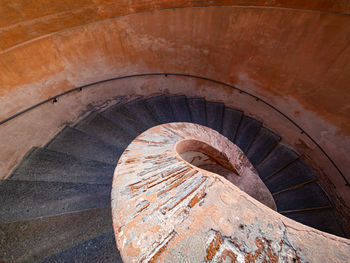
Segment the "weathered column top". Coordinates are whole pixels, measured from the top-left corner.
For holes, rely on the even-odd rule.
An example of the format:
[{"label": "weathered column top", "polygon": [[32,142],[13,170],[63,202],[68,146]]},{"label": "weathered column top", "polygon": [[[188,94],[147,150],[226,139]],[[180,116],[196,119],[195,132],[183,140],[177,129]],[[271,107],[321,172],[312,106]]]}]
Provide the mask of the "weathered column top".
[{"label": "weathered column top", "polygon": [[[187,123],[171,123],[154,127],[144,132],[131,143],[121,156],[114,174],[112,196],[112,213],[116,241],[124,262],[154,262],[158,261],[175,262],[261,262],[267,261],[272,262],[350,262],[350,240],[331,235],[306,226],[285,217],[274,211],[275,203],[247,158],[239,148],[214,130],[199,125]],[[204,153],[212,158],[220,165],[233,171],[244,180],[259,188],[264,198],[265,205],[253,198],[219,175],[199,168],[184,160],[180,155],[187,151],[196,151]]]}]

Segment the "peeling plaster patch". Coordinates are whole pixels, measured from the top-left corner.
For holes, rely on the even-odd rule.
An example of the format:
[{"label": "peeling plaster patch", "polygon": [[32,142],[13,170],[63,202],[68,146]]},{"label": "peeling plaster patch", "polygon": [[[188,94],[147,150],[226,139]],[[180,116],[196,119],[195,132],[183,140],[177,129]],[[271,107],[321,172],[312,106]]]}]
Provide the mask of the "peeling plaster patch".
[{"label": "peeling plaster patch", "polygon": [[255,246],[249,246],[244,242],[238,240],[237,237],[231,236],[224,236],[218,231],[212,229],[209,233],[209,238],[207,244],[206,256],[204,260],[206,262],[223,262],[225,259],[228,262],[269,262],[273,263],[280,262],[301,262],[299,256],[293,248],[291,248],[289,242],[282,239],[278,240],[269,240],[264,237],[255,237]]},{"label": "peeling plaster patch", "polygon": [[148,263],[158,262],[158,261],[162,254],[166,249],[169,243],[173,239],[176,234],[175,230],[174,232],[173,230],[165,239],[161,241],[154,251],[152,251],[148,257],[144,259],[141,259],[141,262],[150,262]]}]

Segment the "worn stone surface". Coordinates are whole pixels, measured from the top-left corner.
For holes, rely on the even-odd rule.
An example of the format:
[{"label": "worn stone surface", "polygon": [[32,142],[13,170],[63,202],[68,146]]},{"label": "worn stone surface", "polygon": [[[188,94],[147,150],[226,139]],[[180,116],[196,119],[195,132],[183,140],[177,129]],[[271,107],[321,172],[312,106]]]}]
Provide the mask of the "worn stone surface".
[{"label": "worn stone surface", "polygon": [[[24,263],[25,262],[37,262],[41,259],[58,252],[75,246],[82,242],[89,240],[109,231],[113,231],[111,219],[110,205],[103,207],[77,211],[43,217],[32,218],[27,220],[4,223],[0,223],[0,259],[7,263],[12,262]],[[52,262],[73,262],[71,256],[71,260],[61,261],[49,261]]]},{"label": "worn stone surface", "polygon": [[240,190],[221,176],[191,165],[180,157],[182,147],[177,147],[181,141],[195,138],[201,140],[224,153],[239,175],[249,179],[254,170],[245,156],[234,149],[230,155],[227,140],[213,136],[214,131],[198,125],[185,123],[174,123],[154,127],[143,133],[130,144],[121,157],[114,175],[112,195],[112,209],[114,229],[117,243],[124,261],[129,262],[231,262],[302,262],[348,262],[350,258],[350,241],[305,226],[287,218],[270,209]]}]

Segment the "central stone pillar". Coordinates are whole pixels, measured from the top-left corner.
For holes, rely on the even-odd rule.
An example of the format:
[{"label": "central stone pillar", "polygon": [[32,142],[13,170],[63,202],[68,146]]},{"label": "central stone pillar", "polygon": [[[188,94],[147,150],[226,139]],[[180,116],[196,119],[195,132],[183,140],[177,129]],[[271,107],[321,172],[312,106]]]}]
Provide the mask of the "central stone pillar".
[{"label": "central stone pillar", "polygon": [[[300,224],[281,215],[274,211],[276,207],[271,195],[246,157],[239,148],[214,130],[199,125],[187,123],[170,123],[151,128],[136,138],[125,150],[119,161],[114,174],[112,196],[112,207],[114,230],[118,247],[124,262],[265,262],[345,262],[350,258],[350,240],[337,237]],[[234,174],[237,178],[242,191],[223,176],[197,166],[194,161],[187,157],[194,153],[199,153],[208,157],[213,164]],[[258,192],[257,199],[261,198],[260,202],[252,197],[247,192],[254,196],[254,192]]]}]

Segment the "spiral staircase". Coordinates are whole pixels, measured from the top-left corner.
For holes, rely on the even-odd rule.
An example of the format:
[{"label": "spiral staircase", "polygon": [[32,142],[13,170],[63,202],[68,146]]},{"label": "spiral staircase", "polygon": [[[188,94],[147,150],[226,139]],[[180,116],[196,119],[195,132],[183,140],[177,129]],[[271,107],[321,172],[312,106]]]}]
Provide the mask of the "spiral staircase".
[{"label": "spiral staircase", "polygon": [[85,118],[74,125],[66,127],[42,148],[34,147],[27,153],[8,178],[0,182],[0,259],[6,262],[122,262],[114,238],[110,201],[110,197],[113,172],[120,156],[132,140],[145,130],[160,124],[172,122],[190,122],[206,126],[219,132],[240,147],[244,152],[273,196],[278,212],[292,219],[317,229],[343,237],[347,236],[339,222],[337,214],[330,200],[318,182],[318,176],[303,160],[302,156],[281,141],[281,137],[268,129],[259,121],[246,115],[241,111],[229,108],[221,103],[206,101],[201,98],[190,98],[180,95],[169,96],[159,95],[152,97],[135,99],[131,101],[116,104],[100,112],[92,112]]}]

